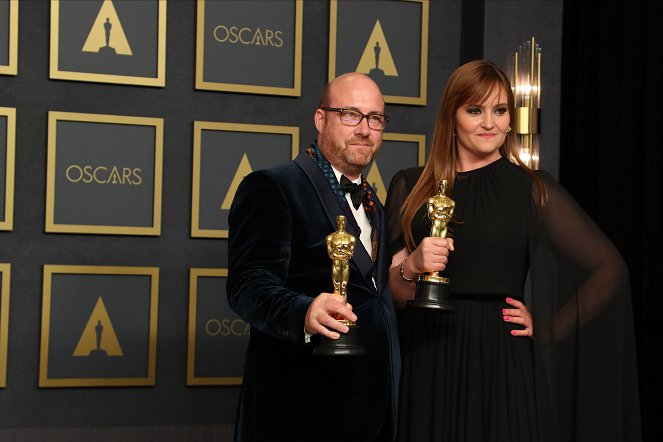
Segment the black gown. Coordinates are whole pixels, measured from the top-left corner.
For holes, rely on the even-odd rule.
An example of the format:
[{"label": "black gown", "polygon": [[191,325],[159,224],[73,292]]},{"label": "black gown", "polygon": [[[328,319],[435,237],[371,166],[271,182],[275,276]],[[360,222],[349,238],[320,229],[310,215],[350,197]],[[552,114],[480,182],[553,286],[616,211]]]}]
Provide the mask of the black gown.
[{"label": "black gown", "polygon": [[[548,174],[539,172],[549,196],[545,208],[537,208],[538,194],[530,176],[518,166],[502,158],[486,166],[458,174],[450,196],[456,203],[453,222],[449,224],[448,236],[453,238],[455,249],[442,276],[450,277],[452,302],[458,311],[450,313],[426,309],[406,309],[401,315],[402,370],[398,432],[400,441],[482,442],[591,441],[634,441],[640,438],[636,371],[626,270],[623,261],[610,242]],[[422,167],[399,172],[392,180],[386,205],[390,253],[394,254],[405,246],[400,224],[400,207],[421,174]],[[505,302],[506,296],[524,300],[533,315],[537,339],[511,336],[510,331],[519,326],[503,321],[502,309],[513,308]],[[424,204],[413,220],[412,229],[416,245],[429,234],[431,226]],[[596,378],[605,363],[618,366],[597,383]],[[613,261],[606,274],[594,274],[605,259]],[[608,346],[600,334],[603,326],[609,327]],[[605,354],[613,344],[617,346],[617,354]],[[586,357],[580,350],[591,348]]]}]

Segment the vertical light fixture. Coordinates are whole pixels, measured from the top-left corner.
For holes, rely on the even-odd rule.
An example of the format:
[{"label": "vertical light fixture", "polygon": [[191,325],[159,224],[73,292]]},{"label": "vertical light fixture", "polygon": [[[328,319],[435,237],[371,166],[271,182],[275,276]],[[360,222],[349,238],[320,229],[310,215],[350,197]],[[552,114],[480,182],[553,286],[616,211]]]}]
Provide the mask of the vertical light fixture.
[{"label": "vertical light fixture", "polygon": [[518,151],[520,159],[527,165],[533,169],[538,169],[539,163],[539,146],[538,141],[540,109],[541,85],[540,79],[541,51],[540,45],[535,42],[535,38],[533,37],[519,46],[513,57],[513,68],[511,72],[511,83],[514,94],[516,111],[515,122],[515,131],[518,144]]}]

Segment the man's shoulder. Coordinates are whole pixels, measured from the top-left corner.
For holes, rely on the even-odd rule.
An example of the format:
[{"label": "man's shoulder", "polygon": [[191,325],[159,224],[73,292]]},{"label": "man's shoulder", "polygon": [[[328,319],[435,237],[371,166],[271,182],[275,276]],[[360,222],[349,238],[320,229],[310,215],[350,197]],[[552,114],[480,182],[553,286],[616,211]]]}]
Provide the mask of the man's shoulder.
[{"label": "man's shoulder", "polygon": [[265,179],[265,178],[273,180],[280,181],[285,178],[292,178],[297,176],[299,168],[293,160],[281,163],[272,167],[261,169],[257,169],[249,174],[244,178],[257,179]]},{"label": "man's shoulder", "polygon": [[270,168],[264,169],[267,172],[273,175],[281,175],[285,174],[292,173],[293,170],[298,168],[294,160],[292,160],[285,162],[281,163]]},{"label": "man's shoulder", "polygon": [[270,193],[270,192],[277,191],[287,195],[300,193],[303,187],[310,187],[311,182],[304,170],[293,160],[268,168],[255,170],[244,177],[240,187],[247,191],[258,191]]}]

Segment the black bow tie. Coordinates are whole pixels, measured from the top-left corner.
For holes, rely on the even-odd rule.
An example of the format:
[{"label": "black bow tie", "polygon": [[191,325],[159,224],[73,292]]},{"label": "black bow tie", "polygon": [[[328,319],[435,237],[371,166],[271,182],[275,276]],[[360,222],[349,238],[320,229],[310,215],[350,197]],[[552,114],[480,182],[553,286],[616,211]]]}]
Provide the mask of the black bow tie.
[{"label": "black bow tie", "polygon": [[344,193],[350,193],[351,198],[354,208],[358,209],[362,203],[363,198],[364,194],[364,188],[362,184],[356,184],[349,180],[346,176],[342,175],[340,182],[341,187]]}]

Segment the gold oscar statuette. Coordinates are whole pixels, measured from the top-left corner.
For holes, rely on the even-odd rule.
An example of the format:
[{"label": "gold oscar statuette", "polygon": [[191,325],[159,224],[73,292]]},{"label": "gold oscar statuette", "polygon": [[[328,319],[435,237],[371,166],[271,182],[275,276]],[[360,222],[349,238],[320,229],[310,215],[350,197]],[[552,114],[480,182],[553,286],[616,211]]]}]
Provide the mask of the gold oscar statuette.
[{"label": "gold oscar statuette", "polygon": [[[450,303],[449,297],[450,279],[442,276],[438,270],[421,274],[417,277],[415,298],[407,302],[409,307],[436,309],[446,311],[454,311],[455,309]],[[447,227],[452,218],[455,207],[455,202],[446,195],[447,183],[446,179],[439,182],[439,193],[428,199],[427,206],[428,216],[432,223],[430,236],[438,238],[447,238]]]},{"label": "gold oscar statuette", "polygon": [[[331,270],[334,293],[339,294],[347,303],[348,295],[348,285],[350,273],[350,262],[354,253],[356,242],[356,238],[345,230],[346,224],[346,216],[340,215],[336,217],[337,230],[326,237],[326,243],[328,255],[332,262]],[[340,338],[335,340],[321,337],[321,344],[316,347],[313,352],[317,355],[361,355],[365,353],[364,348],[358,344],[358,327],[355,322],[339,318],[335,318],[340,322],[349,327],[349,332],[340,334]]]}]

